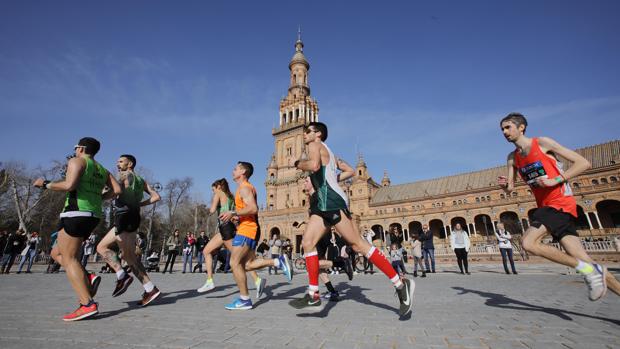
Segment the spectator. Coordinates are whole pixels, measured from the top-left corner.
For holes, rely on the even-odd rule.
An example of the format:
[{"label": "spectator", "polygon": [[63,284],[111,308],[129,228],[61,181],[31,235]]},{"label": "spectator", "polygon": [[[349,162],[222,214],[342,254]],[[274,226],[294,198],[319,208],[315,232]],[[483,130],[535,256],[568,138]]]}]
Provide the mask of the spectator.
[{"label": "spectator", "polygon": [[205,231],[201,231],[199,236],[196,240],[195,251],[196,260],[196,264],[194,267],[193,272],[195,272],[197,268],[201,274],[203,272],[204,256],[203,251],[205,247],[209,240],[209,238],[205,235]]},{"label": "spectator", "polygon": [[417,271],[419,266],[422,273],[422,277],[426,277],[426,272],[422,263],[422,247],[421,249],[422,244],[421,242],[416,235],[412,235],[412,251],[411,253],[413,257],[414,261],[414,269],[413,276],[416,277],[418,276]]},{"label": "spectator", "polygon": [[267,239],[263,239],[261,243],[257,248],[257,251],[258,255],[263,257],[264,258],[269,258],[269,246],[267,242]]},{"label": "spectator", "polygon": [[22,241],[24,238],[21,231],[17,231],[19,232],[10,233],[7,239],[7,243],[5,247],[2,262],[2,266],[1,273],[9,274],[16,257],[22,249]]},{"label": "spectator", "polygon": [[[179,249],[181,243],[178,229],[173,232],[173,234],[167,239],[166,243],[167,253],[167,258],[164,270],[161,273],[165,273],[167,270],[172,274],[173,267],[176,257],[179,253]],[[170,269],[168,270],[168,266]]]},{"label": "spectator", "polygon": [[393,243],[391,244],[390,255],[390,259],[393,269],[398,272],[401,277],[406,273],[403,262],[403,259],[402,248],[398,248],[398,244],[397,243]]},{"label": "spectator", "polygon": [[[380,234],[375,234],[375,232],[371,229],[366,228],[368,227],[364,227],[365,232],[363,234],[365,238],[370,244],[374,246],[378,249],[380,250],[381,242],[380,236],[377,236]],[[368,260],[365,255],[364,258],[364,273],[374,273],[374,266],[371,262],[370,264]],[[353,265],[355,265],[355,261],[353,261]]]},{"label": "spectator", "polygon": [[183,268],[182,273],[186,273],[186,267],[189,261],[189,270],[193,272],[192,267],[193,253],[196,240],[195,239],[192,232],[188,232],[185,237],[183,243],[182,258],[183,264]]},{"label": "spectator", "polygon": [[[422,233],[420,234],[419,239],[422,244],[422,253],[426,269],[425,273],[431,273],[429,272],[435,273],[435,260],[434,251],[433,234],[428,225],[424,223]],[[428,263],[430,258],[430,264]]]},{"label": "spectator", "polygon": [[[282,242],[279,237],[279,233],[274,233],[271,238],[269,242],[270,250],[271,255],[270,258],[279,258],[281,251]],[[272,267],[268,267],[268,271],[270,275],[272,273],[272,269],[274,270],[274,274],[277,275],[277,268]]]},{"label": "spectator", "polygon": [[287,255],[289,260],[292,260],[292,245],[291,240],[287,238],[283,243],[282,247],[283,251],[281,251]]},{"label": "spectator", "polygon": [[496,238],[498,239],[498,243],[502,258],[503,266],[506,274],[510,274],[507,264],[507,258],[510,262],[511,268],[513,274],[517,274],[513,258],[513,251],[511,241],[512,237],[510,233],[505,230],[503,223],[497,223],[497,230],[495,233]]},{"label": "spectator", "polygon": [[41,240],[37,232],[36,231],[31,234],[30,238],[27,238],[27,242],[25,247],[21,253],[22,257],[18,270],[17,274],[21,273],[23,266],[28,258],[28,264],[27,268],[26,273],[31,273],[31,268],[34,261],[36,257],[39,245]]},{"label": "spectator", "polygon": [[461,274],[465,274],[470,275],[470,272],[468,270],[468,262],[467,255],[470,248],[470,240],[467,232],[464,231],[458,222],[454,227],[452,233],[450,237],[451,241],[451,247],[454,251],[457,257],[457,261]]},{"label": "spectator", "polygon": [[2,231],[0,234],[0,258],[3,256],[5,247],[6,247],[7,242],[8,234],[6,231]]},{"label": "spectator", "polygon": [[403,237],[402,231],[401,231],[395,226],[393,226],[391,230],[390,237],[390,243],[393,244],[395,243],[399,249],[402,249]]},{"label": "spectator", "polygon": [[53,255],[51,255],[54,248],[57,244],[57,241],[58,231],[54,232],[50,235],[50,241],[51,245],[50,250],[50,257],[46,273],[58,273],[60,269],[61,265],[56,261]]},{"label": "spectator", "polygon": [[82,267],[86,268],[88,261],[89,256],[93,254],[96,244],[96,236],[94,232],[91,232],[91,233],[88,238],[84,241],[83,249],[83,253],[81,261]]}]

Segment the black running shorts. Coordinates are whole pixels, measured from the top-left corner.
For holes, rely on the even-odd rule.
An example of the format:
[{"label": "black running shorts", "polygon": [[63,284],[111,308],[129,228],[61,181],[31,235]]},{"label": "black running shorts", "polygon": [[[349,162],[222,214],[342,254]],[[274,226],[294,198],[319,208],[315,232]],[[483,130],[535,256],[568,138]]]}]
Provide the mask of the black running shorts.
[{"label": "black running shorts", "polygon": [[137,231],[140,225],[141,218],[140,215],[140,208],[134,208],[132,209],[128,209],[122,210],[120,209],[115,212],[114,219],[114,225],[116,228],[116,236],[124,232],[133,232]]},{"label": "black running shorts", "polygon": [[68,217],[64,218],[61,218],[58,228],[59,231],[63,229],[69,235],[73,237],[86,239],[97,226],[99,223],[100,219],[96,217]]},{"label": "black running shorts", "polygon": [[552,207],[547,206],[536,209],[532,215],[532,219],[531,226],[538,228],[542,225],[549,231],[553,238],[559,241],[566,235],[578,236],[575,225],[575,219],[571,214],[560,211]]},{"label": "black running shorts", "polygon": [[342,218],[342,214],[343,212],[348,219],[352,219],[351,214],[348,209],[344,208],[345,209],[330,211],[320,211],[316,209],[310,209],[310,215],[316,215],[320,216],[323,220],[325,227],[330,227],[334,226],[340,222]]},{"label": "black running shorts", "polygon": [[223,240],[226,241],[230,240],[234,238],[236,234],[236,229],[235,225],[231,222],[230,221],[226,222],[225,223],[218,220],[218,228]]}]

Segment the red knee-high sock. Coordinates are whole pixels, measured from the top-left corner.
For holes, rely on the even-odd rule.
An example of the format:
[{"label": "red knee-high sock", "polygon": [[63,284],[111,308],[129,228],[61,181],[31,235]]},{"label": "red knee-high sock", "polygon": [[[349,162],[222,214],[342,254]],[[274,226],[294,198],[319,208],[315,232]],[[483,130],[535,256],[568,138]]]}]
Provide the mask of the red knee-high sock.
[{"label": "red knee-high sock", "polygon": [[367,257],[371,263],[384,273],[395,285],[395,286],[399,286],[401,282],[398,274],[392,266],[386,257],[378,250],[374,246],[368,251]]},{"label": "red knee-high sock", "polygon": [[319,286],[318,282],[319,274],[319,260],[316,250],[305,254],[306,267],[308,275],[309,281],[309,292],[312,296],[316,292],[318,292]]}]

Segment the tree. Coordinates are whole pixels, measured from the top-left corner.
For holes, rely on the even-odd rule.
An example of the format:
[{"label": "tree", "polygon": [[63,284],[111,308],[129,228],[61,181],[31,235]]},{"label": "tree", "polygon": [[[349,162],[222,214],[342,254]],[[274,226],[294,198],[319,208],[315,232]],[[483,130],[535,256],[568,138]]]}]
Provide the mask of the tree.
[{"label": "tree", "polygon": [[177,212],[181,204],[186,203],[189,199],[189,191],[193,184],[193,179],[189,177],[186,177],[182,179],[171,179],[166,185],[164,189],[164,198],[168,211],[168,221],[169,229],[172,230],[177,228]]}]

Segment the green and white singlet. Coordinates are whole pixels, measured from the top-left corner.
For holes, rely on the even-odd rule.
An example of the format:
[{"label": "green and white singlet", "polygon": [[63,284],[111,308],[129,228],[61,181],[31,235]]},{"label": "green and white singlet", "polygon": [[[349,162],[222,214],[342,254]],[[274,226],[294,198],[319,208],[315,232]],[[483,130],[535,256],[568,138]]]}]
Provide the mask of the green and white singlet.
[{"label": "green and white singlet", "polygon": [[91,158],[85,157],[86,163],[86,167],[79,181],[78,187],[74,190],[66,194],[65,206],[60,216],[61,218],[74,217],[94,217],[101,218],[102,214],[102,202],[103,200],[102,191],[106,184],[108,175],[107,170],[102,166]]},{"label": "green and white singlet", "polygon": [[323,164],[319,170],[311,174],[310,177],[311,181],[317,196],[316,205],[316,209],[323,212],[330,211],[348,210],[348,198],[338,183],[337,166],[335,156],[326,144],[322,143],[329,154],[329,163],[326,165]]}]

